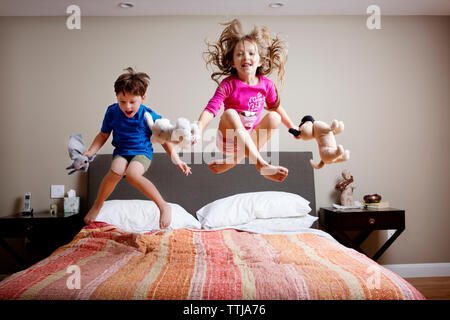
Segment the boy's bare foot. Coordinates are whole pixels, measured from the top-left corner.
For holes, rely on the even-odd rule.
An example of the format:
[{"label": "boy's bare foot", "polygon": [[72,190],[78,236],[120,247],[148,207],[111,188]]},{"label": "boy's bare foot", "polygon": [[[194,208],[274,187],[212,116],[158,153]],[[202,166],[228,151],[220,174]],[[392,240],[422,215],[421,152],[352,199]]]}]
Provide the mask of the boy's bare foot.
[{"label": "boy's bare foot", "polygon": [[100,210],[101,209],[94,206],[89,210],[89,211],[84,218],[84,221],[87,225],[95,221],[95,220],[99,213]]},{"label": "boy's bare foot", "polygon": [[259,172],[266,178],[273,181],[277,182],[281,182],[287,177],[288,173],[288,169],[284,167],[280,166],[276,166],[269,164],[263,164],[261,165],[257,165],[256,167]]},{"label": "boy's bare foot", "polygon": [[218,159],[213,161],[208,164],[209,169],[215,173],[218,174],[222,173],[234,167],[236,164],[233,159],[233,156],[232,156],[225,159]]},{"label": "boy's bare foot", "polygon": [[167,205],[161,207],[160,210],[160,229],[164,229],[169,227],[171,223],[171,219],[172,217],[171,212],[171,208],[169,204],[165,204]]}]

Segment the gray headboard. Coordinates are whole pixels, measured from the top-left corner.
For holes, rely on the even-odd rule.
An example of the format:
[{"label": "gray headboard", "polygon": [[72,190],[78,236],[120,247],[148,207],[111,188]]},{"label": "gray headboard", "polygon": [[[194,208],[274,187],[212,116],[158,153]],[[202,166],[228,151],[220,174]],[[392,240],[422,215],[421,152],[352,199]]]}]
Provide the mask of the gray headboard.
[{"label": "gray headboard", "polygon": [[[215,200],[239,193],[259,191],[284,191],[298,194],[311,202],[312,215],[316,216],[315,192],[313,170],[309,162],[312,157],[312,152],[282,152],[276,153],[262,154],[265,159],[274,163],[278,156],[279,164],[289,169],[288,177],[281,183],[273,182],[260,175],[254,166],[245,159],[245,164],[239,164],[222,174],[215,174],[211,172],[205,162],[210,162],[209,158],[205,161],[202,153],[189,153],[181,154],[182,159],[192,168],[192,174],[187,177],[174,165],[166,153],[154,153],[152,163],[145,176],[154,183],[166,201],[179,204],[194,216],[201,207]],[[99,154],[90,165],[88,175],[88,203],[89,209],[95,200],[100,183],[110,167],[112,158],[111,154]],[[126,180],[122,179],[108,199],[147,199],[142,193],[129,184]]]}]

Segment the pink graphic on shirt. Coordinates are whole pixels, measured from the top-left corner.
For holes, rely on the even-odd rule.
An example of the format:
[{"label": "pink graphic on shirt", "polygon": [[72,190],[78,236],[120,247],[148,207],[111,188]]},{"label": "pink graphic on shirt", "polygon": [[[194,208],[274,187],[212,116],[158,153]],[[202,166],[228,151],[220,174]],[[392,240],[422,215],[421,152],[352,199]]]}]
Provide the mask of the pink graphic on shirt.
[{"label": "pink graphic on shirt", "polygon": [[265,97],[260,93],[258,91],[257,96],[250,97],[248,104],[249,109],[248,110],[252,112],[256,112],[264,106]]}]

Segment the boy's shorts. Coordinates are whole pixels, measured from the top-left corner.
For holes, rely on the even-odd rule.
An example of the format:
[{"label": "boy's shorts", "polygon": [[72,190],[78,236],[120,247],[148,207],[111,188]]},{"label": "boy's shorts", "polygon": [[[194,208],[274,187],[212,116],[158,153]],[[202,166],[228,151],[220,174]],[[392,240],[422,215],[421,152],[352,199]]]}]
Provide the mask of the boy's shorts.
[{"label": "boy's shorts", "polygon": [[128,164],[129,163],[132,161],[136,161],[141,163],[144,167],[144,168],[146,172],[149,168],[151,163],[151,160],[146,156],[141,154],[139,155],[115,155],[113,158],[113,160],[119,157],[121,157],[127,160]]}]

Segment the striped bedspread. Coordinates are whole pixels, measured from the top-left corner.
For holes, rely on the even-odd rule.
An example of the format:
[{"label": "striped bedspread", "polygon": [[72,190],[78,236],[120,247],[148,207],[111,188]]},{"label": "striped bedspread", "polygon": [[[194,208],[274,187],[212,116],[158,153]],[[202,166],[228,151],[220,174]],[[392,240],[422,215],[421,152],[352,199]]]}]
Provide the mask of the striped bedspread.
[{"label": "striped bedspread", "polygon": [[377,264],[363,255],[326,238],[310,233],[286,235],[262,235],[228,229],[217,231],[206,231],[187,229],[160,231],[148,234],[137,234],[124,232],[104,223],[95,223],[86,227],[68,244],[57,249],[52,255],[27,269],[14,274],[0,282],[0,299],[234,299],[425,299],[418,291],[402,278]]}]

